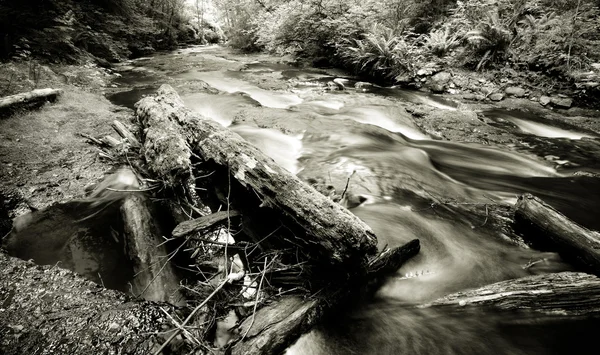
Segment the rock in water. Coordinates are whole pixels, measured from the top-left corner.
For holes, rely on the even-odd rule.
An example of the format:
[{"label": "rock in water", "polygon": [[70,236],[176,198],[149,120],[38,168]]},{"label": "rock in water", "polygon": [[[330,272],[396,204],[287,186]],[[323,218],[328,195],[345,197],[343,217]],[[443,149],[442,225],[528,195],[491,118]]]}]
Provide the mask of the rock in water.
[{"label": "rock in water", "polygon": [[508,87],[505,89],[505,93],[510,96],[514,96],[515,97],[520,98],[524,97],[526,93],[525,89],[518,87]]},{"label": "rock in water", "polygon": [[567,108],[567,109],[571,107],[573,101],[571,98],[553,97],[550,99],[550,103],[555,106],[561,108]]},{"label": "rock in water", "polygon": [[551,98],[547,96],[541,96],[539,99],[539,103],[543,106],[544,106],[548,105],[551,101]]},{"label": "rock in water", "polygon": [[500,101],[504,98],[504,94],[500,93],[494,93],[489,96],[490,100],[495,101]]}]

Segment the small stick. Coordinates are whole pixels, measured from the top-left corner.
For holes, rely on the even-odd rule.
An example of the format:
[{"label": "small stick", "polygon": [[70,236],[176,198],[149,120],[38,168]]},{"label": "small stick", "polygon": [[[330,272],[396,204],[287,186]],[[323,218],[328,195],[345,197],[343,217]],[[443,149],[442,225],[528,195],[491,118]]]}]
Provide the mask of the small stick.
[{"label": "small stick", "polygon": [[165,314],[174,325],[183,332],[184,336],[197,345],[200,345],[200,341],[197,339],[187,330],[169,314],[163,307],[159,307],[161,311]]},{"label": "small stick", "polygon": [[354,170],[350,176],[348,177],[345,188],[340,198],[341,201],[343,199],[345,194],[347,191],[351,177],[353,176],[356,171]]},{"label": "small stick", "polygon": [[191,320],[195,313],[207,304],[209,300],[213,297],[229,282],[226,278],[200,305],[195,308],[185,320],[181,324],[181,328],[175,329],[174,333],[167,339],[157,351],[152,354],[154,355],[159,355],[164,349],[179,333],[186,324]]},{"label": "small stick", "polygon": [[267,258],[265,258],[265,260],[260,282],[257,289],[256,294],[255,302],[252,315],[251,322],[249,326],[246,330],[246,331],[242,337],[242,339],[245,339],[248,333],[254,324],[255,320],[255,316],[257,308],[259,295],[260,295],[260,292],[266,272],[267,264]]}]

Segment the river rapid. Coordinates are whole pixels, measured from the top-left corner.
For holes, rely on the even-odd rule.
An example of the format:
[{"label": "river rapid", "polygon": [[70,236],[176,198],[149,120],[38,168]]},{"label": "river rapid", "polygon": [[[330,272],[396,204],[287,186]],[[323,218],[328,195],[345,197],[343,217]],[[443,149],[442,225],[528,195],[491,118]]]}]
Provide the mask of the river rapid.
[{"label": "river rapid", "polygon": [[[121,76],[113,82],[117,90],[106,96],[114,103],[128,107],[164,82],[174,86],[188,107],[230,128],[257,146],[287,170],[324,191],[339,194],[349,185],[343,204],[375,230],[380,246],[398,246],[418,237],[421,242],[421,253],[405,264],[378,292],[374,301],[335,317],[303,337],[286,354],[543,354],[596,353],[585,348],[593,342],[593,331],[600,329],[597,321],[541,316],[530,313],[503,313],[483,310],[463,312],[414,307],[450,293],[528,275],[573,270],[557,254],[529,249],[512,240],[503,231],[488,227],[487,209],[490,204],[512,205],[520,193],[531,192],[588,228],[600,229],[595,208],[600,200],[599,179],[575,171],[597,172],[600,164],[598,151],[584,150],[590,146],[597,147],[598,135],[594,130],[579,128],[544,119],[542,109],[535,111],[480,106],[475,110],[446,98],[394,88],[377,87],[336,71],[315,69],[298,69],[262,55],[250,56],[235,55],[220,47],[196,47],[132,61],[117,69]],[[468,139],[477,132],[464,131],[464,138],[453,141],[439,139],[420,125],[420,112],[433,112],[439,115],[474,121],[467,123],[476,129],[494,129],[497,136],[480,142]],[[476,218],[464,219],[437,212],[441,206],[466,207],[478,211]]]}]

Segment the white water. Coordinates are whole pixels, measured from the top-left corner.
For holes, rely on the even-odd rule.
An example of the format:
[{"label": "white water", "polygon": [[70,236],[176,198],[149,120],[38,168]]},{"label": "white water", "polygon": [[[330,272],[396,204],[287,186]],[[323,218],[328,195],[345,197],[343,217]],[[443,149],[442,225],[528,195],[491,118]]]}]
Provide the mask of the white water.
[{"label": "white water", "polygon": [[[432,140],[419,130],[411,117],[399,106],[398,101],[418,102],[443,110],[456,110],[452,103],[420,93],[378,88],[380,95],[347,90],[340,92],[323,92],[319,85],[306,85],[289,91],[271,91],[262,89],[252,82],[243,80],[242,73],[192,71],[177,75],[179,80],[202,80],[224,93],[218,95],[192,94],[183,96],[187,106],[230,128],[255,145],[289,171],[304,179],[318,178],[333,186],[339,194],[349,180],[348,193],[368,197],[367,202],[351,210],[376,231],[380,245],[399,246],[417,237],[421,242],[421,252],[404,265],[379,291],[374,303],[350,310],[338,320],[327,323],[302,338],[288,351],[288,355],[371,354],[549,354],[567,352],[554,345],[572,342],[565,334],[568,327],[559,319],[554,327],[540,329],[536,317],[510,314],[466,313],[455,314],[433,309],[415,309],[412,305],[429,301],[449,293],[526,275],[561,271],[570,269],[556,254],[522,248],[508,242],[500,232],[486,229],[486,218],[469,222],[445,217],[437,212],[441,204],[477,203],[483,217],[489,202],[513,202],[520,192],[533,192],[584,214],[594,212],[582,202],[591,189],[572,178],[567,179],[547,162],[529,155],[495,147]],[[544,137],[562,137],[578,139],[587,135],[549,126],[519,118],[505,117],[525,132]],[[270,75],[281,73],[280,65],[271,67],[254,63],[249,72],[269,71]],[[302,80],[323,80],[324,75],[298,70],[293,77]],[[435,201],[439,204],[418,205],[421,199]],[[533,261],[541,261],[530,267],[525,267]]]}]

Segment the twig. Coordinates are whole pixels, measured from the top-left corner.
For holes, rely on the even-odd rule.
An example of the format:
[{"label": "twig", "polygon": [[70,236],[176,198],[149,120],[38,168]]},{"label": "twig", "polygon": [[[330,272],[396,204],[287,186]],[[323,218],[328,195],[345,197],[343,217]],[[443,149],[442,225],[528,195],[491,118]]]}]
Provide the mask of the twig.
[{"label": "twig", "polygon": [[187,338],[196,345],[200,345],[200,341],[197,339],[187,330],[176,320],[162,307],[158,307],[169,319],[175,326],[177,328],[181,330],[186,338]]},{"label": "twig", "polygon": [[349,177],[348,177],[344,191],[342,193],[340,200],[342,200],[343,199],[345,194],[347,191],[351,177],[355,174],[356,170],[355,169]]},{"label": "twig", "polygon": [[261,277],[261,279],[256,292],[255,304],[254,305],[252,316],[250,324],[246,330],[246,331],[242,337],[242,339],[245,339],[248,333],[252,327],[255,321],[255,316],[258,304],[258,299],[260,295],[260,291],[263,283],[266,272],[267,264],[267,258],[265,258],[263,270]]},{"label": "twig", "polygon": [[158,350],[153,353],[153,355],[159,355],[164,349],[179,333],[186,324],[190,321],[197,311],[203,307],[229,282],[226,278],[221,284],[219,284],[215,290],[198,306],[194,309],[186,319],[181,324],[181,328],[177,328],[174,332],[161,346]]},{"label": "twig", "polygon": [[231,182],[231,173],[228,168],[228,188],[227,201],[226,199],[227,205],[227,236],[225,242],[224,254],[225,262],[225,279],[228,279],[228,275],[229,273],[227,265],[228,265],[228,248],[230,232],[231,228],[230,209],[230,204]]}]

